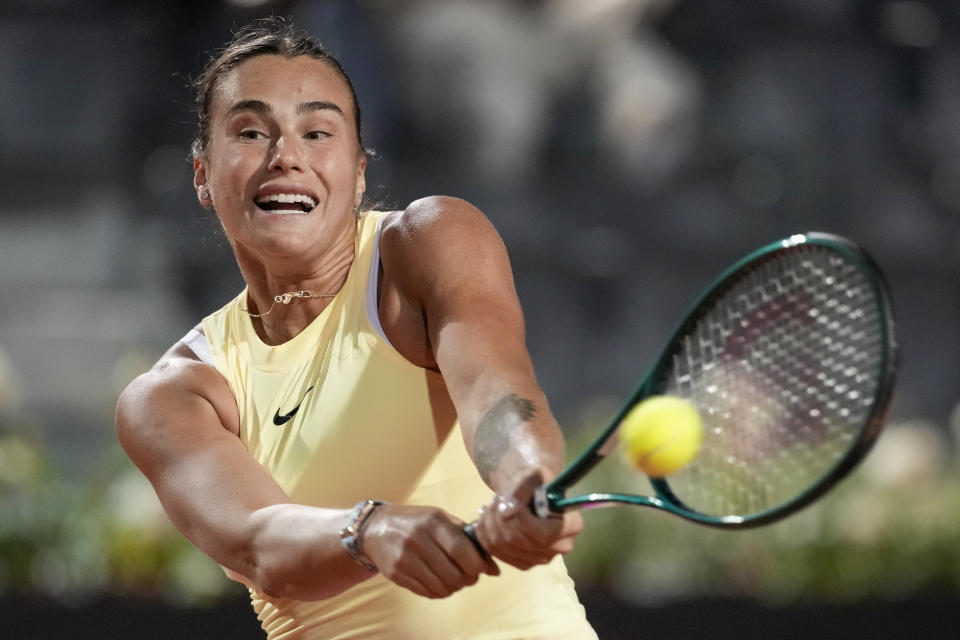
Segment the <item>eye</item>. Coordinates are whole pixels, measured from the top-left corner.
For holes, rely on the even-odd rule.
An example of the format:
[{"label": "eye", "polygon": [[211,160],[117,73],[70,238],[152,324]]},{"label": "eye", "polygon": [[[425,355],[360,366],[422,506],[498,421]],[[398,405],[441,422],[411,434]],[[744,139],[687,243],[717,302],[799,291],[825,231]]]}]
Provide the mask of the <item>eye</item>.
[{"label": "eye", "polygon": [[243,139],[252,140],[256,140],[261,139],[266,137],[267,135],[260,131],[252,129],[244,129],[239,132],[239,137]]},{"label": "eye", "polygon": [[316,131],[311,131],[305,134],[303,138],[310,140],[322,140],[328,138],[331,134],[327,132],[320,130],[314,130]]}]

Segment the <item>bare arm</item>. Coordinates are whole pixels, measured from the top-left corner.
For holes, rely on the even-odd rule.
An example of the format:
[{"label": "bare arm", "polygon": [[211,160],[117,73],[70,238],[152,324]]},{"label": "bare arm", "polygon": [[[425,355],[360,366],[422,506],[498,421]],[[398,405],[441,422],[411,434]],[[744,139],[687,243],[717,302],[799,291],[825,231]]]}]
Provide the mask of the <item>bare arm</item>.
[{"label": "bare arm", "polygon": [[272,595],[310,599],[329,597],[371,576],[355,563],[341,550],[337,533],[348,517],[348,512],[295,505],[266,471],[245,450],[236,434],[238,418],[235,402],[227,384],[215,370],[190,358],[188,350],[181,345],[171,350],[152,370],[136,379],[120,396],[115,423],[120,441],[128,455],[152,483],[171,520],[190,541],[234,575]]},{"label": "bare arm", "polygon": [[482,543],[501,558],[523,568],[548,560],[555,553],[569,551],[582,523],[577,513],[550,523],[538,520],[526,509],[534,487],[558,474],[563,462],[563,438],[536,378],[525,344],[524,323],[507,254],[499,235],[485,217],[468,203],[450,198],[430,198],[414,203],[383,235],[384,270],[394,270],[392,280],[424,315],[425,333],[458,412],[465,443],[483,479],[501,496],[496,509],[488,509],[478,528]]},{"label": "bare arm", "polygon": [[[294,504],[278,484],[243,447],[238,437],[239,416],[232,392],[218,372],[192,358],[188,349],[178,344],[151,371],[135,380],[122,394],[118,404],[116,424],[120,442],[132,460],[151,481],[171,520],[194,545],[222,565],[231,577],[271,595],[317,601],[337,594],[373,575],[353,561],[340,546],[339,532],[349,519],[349,511]],[[463,523],[436,508],[387,505],[376,511],[376,536],[364,532],[364,549],[386,578],[424,597],[441,598],[477,581],[480,573],[498,574],[496,565],[480,557],[459,531]]]}]

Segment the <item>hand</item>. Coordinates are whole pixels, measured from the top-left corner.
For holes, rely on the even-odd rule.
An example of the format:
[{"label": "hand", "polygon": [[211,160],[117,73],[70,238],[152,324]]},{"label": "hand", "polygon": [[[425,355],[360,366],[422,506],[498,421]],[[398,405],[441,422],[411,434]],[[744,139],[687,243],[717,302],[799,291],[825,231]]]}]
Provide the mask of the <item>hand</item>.
[{"label": "hand", "polygon": [[384,505],[376,510],[365,526],[360,544],[367,556],[387,579],[417,594],[430,598],[442,598],[476,582],[480,574],[499,575],[499,569],[492,559],[482,557],[462,529],[464,522],[438,508],[400,505]]},{"label": "hand", "polygon": [[545,476],[539,470],[522,478],[509,490],[497,495],[489,506],[483,508],[476,524],[476,530],[479,541],[489,554],[521,570],[549,562],[555,555],[568,553],[573,550],[575,536],[583,529],[583,520],[579,511],[573,510],[545,518],[538,517],[531,510],[530,506],[535,490],[545,482]]}]

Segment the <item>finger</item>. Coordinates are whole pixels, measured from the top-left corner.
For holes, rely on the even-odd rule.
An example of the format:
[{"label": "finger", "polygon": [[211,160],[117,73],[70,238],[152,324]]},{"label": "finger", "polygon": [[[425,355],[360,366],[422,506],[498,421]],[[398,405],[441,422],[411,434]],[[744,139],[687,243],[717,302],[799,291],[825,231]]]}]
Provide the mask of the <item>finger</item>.
[{"label": "finger", "polygon": [[421,597],[433,598],[434,597],[424,584],[412,576],[404,574],[395,575],[388,578],[397,585],[410,591]]},{"label": "finger", "polygon": [[525,571],[543,562],[536,562],[532,561],[527,557],[521,554],[514,553],[509,550],[499,551],[496,559],[520,570]]},{"label": "finger", "polygon": [[[462,580],[465,586],[474,584],[482,573],[494,576],[500,575],[499,566],[485,549],[479,539],[476,529],[477,521],[469,525],[444,529],[437,533],[437,540],[440,547],[447,555],[450,561],[460,570]],[[468,535],[472,529],[474,536]]]},{"label": "finger", "polygon": [[544,482],[543,476],[540,471],[536,471],[523,478],[511,493],[511,497],[520,505],[527,507],[532,501],[535,492]]},{"label": "finger", "polygon": [[543,546],[528,544],[505,544],[496,548],[496,557],[518,568],[528,568],[533,565],[544,564],[550,561],[558,552],[550,546]]},{"label": "finger", "polygon": [[443,597],[460,587],[459,571],[449,560],[443,550],[439,548],[430,535],[410,537],[403,541],[392,565],[381,569],[390,580],[400,583],[400,576],[406,576],[414,579],[422,585],[429,597]]},{"label": "finger", "polygon": [[[474,536],[470,538],[472,542],[476,542],[483,551],[483,557],[486,564],[485,574],[495,576],[500,574],[500,570],[493,557],[487,550],[489,547],[489,538],[479,530],[480,521],[478,520],[471,523],[472,529]],[[479,513],[483,517],[485,510],[482,508]]]},{"label": "finger", "polygon": [[477,523],[477,531],[481,541],[490,554],[518,568],[526,569],[536,564],[541,564],[547,561],[555,553],[533,542],[515,523],[507,522],[500,522],[491,516],[483,519]]},{"label": "finger", "polygon": [[[535,565],[549,563],[557,553],[569,553],[573,548],[573,536],[557,538],[558,531],[563,530],[562,517],[556,517],[557,522],[550,525],[558,528],[545,533],[537,528],[545,525],[531,513],[531,520],[524,528],[518,520],[501,521],[493,518],[478,522],[477,530],[482,542],[489,552],[498,559],[518,568],[525,569]],[[578,530],[576,519],[570,525],[570,532]]]},{"label": "finger", "polygon": [[498,565],[495,561],[492,556],[487,556],[484,560],[485,567],[483,572],[491,576],[500,576],[501,571]]},{"label": "finger", "polygon": [[443,532],[441,535],[443,539],[441,545],[446,551],[451,560],[458,566],[465,575],[476,578],[481,573],[488,573],[492,570],[497,571],[495,563],[491,564],[489,554],[482,545],[477,537],[476,528],[476,522],[464,526],[458,531]]},{"label": "finger", "polygon": [[[480,540],[479,534],[476,527],[478,523],[475,521],[463,527],[463,532],[475,548],[484,565],[483,572],[489,575],[496,576],[500,574],[500,570],[498,566],[491,555]],[[481,509],[480,514],[484,513]]]},{"label": "finger", "polygon": [[559,541],[574,538],[582,531],[584,525],[582,516],[576,509],[563,513],[541,518],[531,513],[518,516],[515,524],[521,529],[534,544],[541,546],[550,546]]},{"label": "finger", "polygon": [[563,514],[563,517],[559,519],[560,525],[560,530],[556,533],[552,543],[560,552],[567,553],[572,550],[574,540],[582,531],[584,527],[584,523],[583,518],[580,512],[576,510],[572,510]]},{"label": "finger", "polygon": [[457,551],[445,547],[445,542],[435,541],[428,554],[423,556],[423,560],[429,571],[440,580],[447,595],[476,582],[482,569],[482,564],[476,551],[467,540],[462,540],[463,548],[477,559],[476,570],[472,571],[459,562],[456,556]]},{"label": "finger", "polygon": [[475,530],[476,522],[465,524],[462,520],[452,515],[448,515],[454,526],[441,528],[435,535],[436,542],[455,566],[459,569],[465,580],[469,580],[468,584],[473,584],[482,572],[497,576],[500,572],[480,542]]},{"label": "finger", "polygon": [[470,540],[478,554],[483,558],[488,558],[489,554],[479,539],[476,528],[478,523],[476,521],[463,526],[462,531],[465,536]]},{"label": "finger", "polygon": [[563,526],[561,532],[561,538],[572,540],[583,531],[585,525],[583,517],[579,510],[571,510],[563,513]]},{"label": "finger", "polygon": [[447,559],[440,563],[434,559],[428,561],[421,557],[410,558],[410,570],[408,574],[425,586],[430,598],[443,598],[460,589],[463,585],[453,576],[459,573]]},{"label": "finger", "polygon": [[538,522],[539,518],[525,508],[519,513],[509,513],[509,507],[497,508],[497,501],[495,501],[493,507],[487,511],[478,523],[485,533],[490,543],[484,547],[491,551],[504,546],[520,548],[530,548],[539,545],[534,536],[542,525]]},{"label": "finger", "polygon": [[525,506],[527,502],[523,501],[522,497],[518,498],[498,494],[491,504],[491,511],[502,518],[513,518],[518,516],[524,510],[526,510]]}]

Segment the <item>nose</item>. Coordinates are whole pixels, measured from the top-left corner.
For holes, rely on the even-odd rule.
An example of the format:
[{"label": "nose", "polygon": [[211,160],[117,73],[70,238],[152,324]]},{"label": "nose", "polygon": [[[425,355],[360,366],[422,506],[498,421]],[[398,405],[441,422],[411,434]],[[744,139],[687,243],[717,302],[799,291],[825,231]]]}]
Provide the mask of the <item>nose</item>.
[{"label": "nose", "polygon": [[269,164],[269,170],[282,172],[289,171],[303,171],[303,164],[296,141],[292,141],[282,135],[277,140],[273,147]]}]

